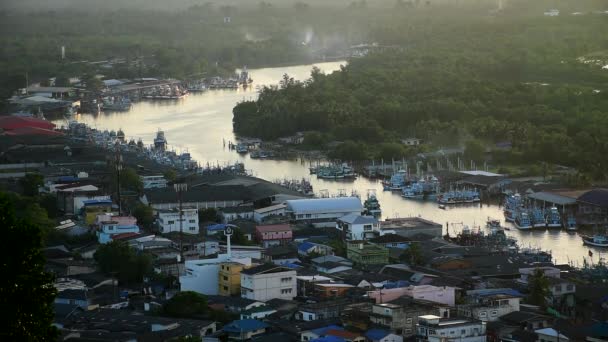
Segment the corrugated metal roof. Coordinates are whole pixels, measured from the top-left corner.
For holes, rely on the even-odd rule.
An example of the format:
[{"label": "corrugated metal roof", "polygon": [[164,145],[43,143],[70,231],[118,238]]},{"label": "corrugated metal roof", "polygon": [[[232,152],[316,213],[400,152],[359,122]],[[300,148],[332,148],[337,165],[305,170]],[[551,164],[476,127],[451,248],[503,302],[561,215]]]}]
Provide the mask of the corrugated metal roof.
[{"label": "corrugated metal roof", "polygon": [[528,195],[528,198],[555,204],[560,205],[568,205],[576,203],[576,198],[572,198],[549,192],[538,192]]},{"label": "corrugated metal roof", "polygon": [[339,221],[340,221],[351,224],[378,224],[379,222],[377,219],[372,216],[363,216],[354,214],[350,214],[340,218]]},{"label": "corrugated metal roof", "polygon": [[341,197],[339,198],[306,199],[298,200],[290,200],[286,201],[288,209],[296,213],[307,213],[322,212],[326,213],[337,212],[361,212],[363,209],[360,199],[356,197]]}]

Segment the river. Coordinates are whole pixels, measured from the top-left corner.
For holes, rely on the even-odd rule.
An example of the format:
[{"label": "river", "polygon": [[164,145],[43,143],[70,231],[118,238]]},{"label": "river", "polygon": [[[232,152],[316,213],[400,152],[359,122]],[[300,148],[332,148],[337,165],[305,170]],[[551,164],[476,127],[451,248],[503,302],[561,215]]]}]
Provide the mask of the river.
[{"label": "river", "polygon": [[[98,129],[123,130],[128,138],[140,138],[147,144],[151,144],[157,130],[163,129],[170,147],[182,151],[187,149],[195,159],[203,165],[207,163],[222,164],[240,161],[256,176],[271,181],[277,179],[310,179],[316,193],[325,189],[331,194],[337,194],[341,189],[349,193],[354,189],[364,198],[369,189],[375,189],[383,211],[382,217],[396,217],[419,216],[445,225],[462,222],[467,225],[484,227],[488,217],[503,219],[502,209],[495,205],[481,205],[449,208],[445,210],[439,209],[436,203],[404,199],[396,193],[384,192],[379,182],[362,177],[350,182],[320,180],[309,174],[308,165],[298,160],[288,161],[250,159],[248,155],[242,156],[224,146],[223,142],[236,141],[232,128],[232,109],[237,102],[257,98],[255,86],[277,84],[284,74],[302,80],[308,78],[312,67],[316,66],[326,73],[330,73],[340,68],[344,61],[275,68],[251,69],[250,74],[255,83],[248,90],[212,90],[197,94],[191,94],[186,98],[174,102],[144,101],[135,103],[129,112],[102,113],[98,115],[78,114],[75,119]],[[570,234],[564,231],[544,231],[522,232],[512,228],[507,234],[516,238],[522,246],[538,247],[552,251],[555,261],[561,263],[573,262],[581,267],[584,257],[589,260],[587,247],[583,246],[581,238],[576,234]],[[594,250],[594,263],[600,256],[601,250]],[[454,234],[457,228],[451,228],[449,233]]]}]

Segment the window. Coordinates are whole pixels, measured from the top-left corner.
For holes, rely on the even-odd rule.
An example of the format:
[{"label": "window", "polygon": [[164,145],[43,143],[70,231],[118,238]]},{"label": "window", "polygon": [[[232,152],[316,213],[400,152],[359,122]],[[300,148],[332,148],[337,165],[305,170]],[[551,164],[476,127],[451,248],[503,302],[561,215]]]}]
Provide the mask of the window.
[{"label": "window", "polygon": [[281,294],[290,294],[292,293],[292,289],[290,288],[288,289],[281,289]]},{"label": "window", "polygon": [[283,283],[286,282],[290,282],[292,281],[292,277],[283,277],[285,278],[281,278],[281,282]]},{"label": "window", "polygon": [[364,225],[364,231],[371,231],[372,229],[372,225]]},{"label": "window", "polygon": [[408,318],[407,320],[406,318],[406,324],[411,324],[412,322],[412,318]]},{"label": "window", "polygon": [[306,214],[306,218],[310,218],[313,216],[310,214]]},{"label": "window", "polygon": [[190,222],[188,223],[194,223],[197,221],[193,219],[192,219],[188,221]]},{"label": "window", "polygon": [[466,330],[464,329],[461,330],[461,335],[465,335],[466,334]]},{"label": "window", "polygon": [[491,312],[492,317],[493,316],[497,316],[497,312],[498,311],[494,310],[492,311]]},{"label": "window", "polygon": [[190,232],[191,231],[195,231],[196,229],[196,227],[189,227]]},{"label": "window", "polygon": [[113,230],[114,228],[114,226],[108,226],[108,230]]},{"label": "window", "polygon": [[174,224],[176,222],[174,220],[170,220],[166,223],[170,224]]},{"label": "window", "polygon": [[228,291],[228,286],[223,286],[223,289],[226,291]]},{"label": "window", "polygon": [[405,329],[405,333],[407,334],[411,334],[412,333],[412,329]]},{"label": "window", "polygon": [[313,320],[313,315],[312,314],[308,314],[308,320]]},{"label": "window", "polygon": [[228,279],[228,277],[227,276],[223,276],[223,278],[226,282]]},{"label": "window", "polygon": [[302,214],[298,214],[297,217],[299,219],[303,218],[305,216]]},{"label": "window", "polygon": [[567,290],[569,291],[573,291],[574,289],[574,285],[570,284],[567,285]]}]

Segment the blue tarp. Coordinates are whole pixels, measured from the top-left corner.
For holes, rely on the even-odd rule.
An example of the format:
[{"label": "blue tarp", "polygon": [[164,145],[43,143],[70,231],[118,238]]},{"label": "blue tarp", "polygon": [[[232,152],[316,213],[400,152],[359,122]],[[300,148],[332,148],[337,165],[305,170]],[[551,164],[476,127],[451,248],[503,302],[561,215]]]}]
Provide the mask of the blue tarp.
[{"label": "blue tarp", "polygon": [[210,225],[205,228],[209,231],[216,231],[225,230],[227,226],[226,224],[213,224],[215,225]]},{"label": "blue tarp", "polygon": [[84,206],[91,205],[112,205],[112,201],[110,200],[84,200],[83,202]]},{"label": "blue tarp", "polygon": [[366,337],[373,341],[379,341],[383,338],[387,336],[390,332],[386,330],[380,329],[369,329],[365,334]]},{"label": "blue tarp", "polygon": [[298,250],[302,252],[307,252],[307,251],[315,246],[316,246],[316,244],[309,242],[306,241],[298,245]]}]

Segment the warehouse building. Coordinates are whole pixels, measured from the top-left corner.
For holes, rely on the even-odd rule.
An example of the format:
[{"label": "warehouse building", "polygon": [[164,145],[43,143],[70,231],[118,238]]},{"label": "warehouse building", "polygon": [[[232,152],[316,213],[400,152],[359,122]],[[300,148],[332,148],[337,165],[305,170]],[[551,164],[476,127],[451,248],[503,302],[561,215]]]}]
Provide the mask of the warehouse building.
[{"label": "warehouse building", "polygon": [[311,224],[317,227],[334,227],[337,219],[351,214],[356,215],[360,215],[363,209],[360,199],[356,197],[340,197],[336,198],[307,199],[295,200],[290,200],[286,201],[286,212],[292,219],[298,223]]}]

